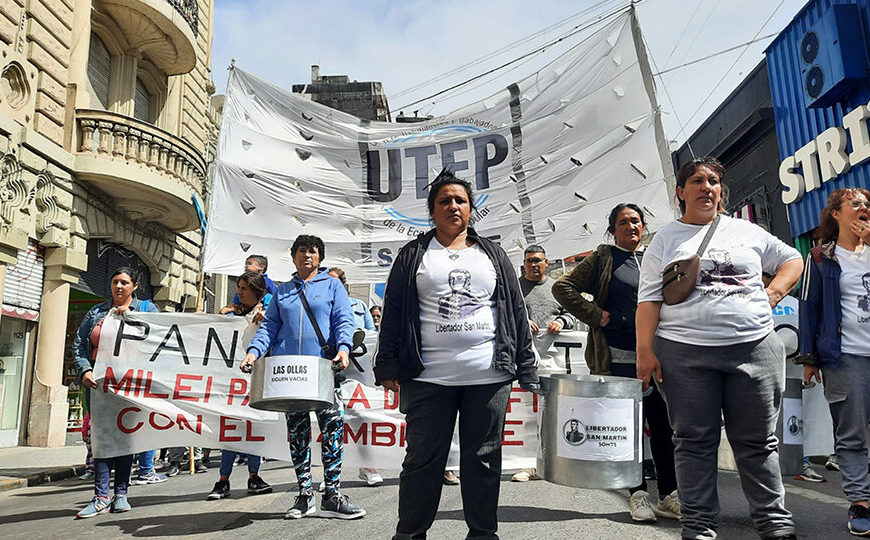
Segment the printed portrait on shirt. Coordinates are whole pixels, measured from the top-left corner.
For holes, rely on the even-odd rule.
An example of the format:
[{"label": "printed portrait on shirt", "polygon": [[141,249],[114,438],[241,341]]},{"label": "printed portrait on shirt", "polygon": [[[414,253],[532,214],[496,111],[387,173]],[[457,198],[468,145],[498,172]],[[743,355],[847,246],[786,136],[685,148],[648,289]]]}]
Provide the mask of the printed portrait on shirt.
[{"label": "printed portrait on shirt", "polygon": [[858,297],[858,308],[866,313],[870,313],[870,271],[862,276],[862,283],[867,293]]},{"label": "printed portrait on shirt", "polygon": [[467,318],[473,315],[480,309],[488,304],[488,295],[484,293],[476,293],[470,290],[470,286],[472,277],[471,272],[465,269],[452,269],[448,275],[448,282],[451,292],[438,298],[438,312],[441,317],[448,320],[454,320]]},{"label": "printed portrait on shirt", "polygon": [[731,252],[725,249],[711,248],[706,253],[706,257],[702,260],[698,290],[701,295],[728,296],[739,294],[750,294],[748,283],[752,276],[748,266],[742,265],[740,260]]}]

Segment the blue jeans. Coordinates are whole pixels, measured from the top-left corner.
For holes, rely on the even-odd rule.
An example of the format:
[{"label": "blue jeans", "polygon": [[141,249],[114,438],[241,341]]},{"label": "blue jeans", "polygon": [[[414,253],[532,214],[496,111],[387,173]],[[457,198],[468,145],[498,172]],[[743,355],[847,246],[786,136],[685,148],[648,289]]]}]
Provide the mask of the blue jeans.
[{"label": "blue jeans", "polygon": [[113,458],[97,459],[94,460],[94,478],[95,496],[108,497],[111,477],[111,470],[114,465],[115,471],[115,478],[114,493],[117,495],[126,495],[134,456],[132,454]]},{"label": "blue jeans", "polygon": [[249,454],[239,453],[227,450],[222,450],[221,464],[219,469],[221,478],[229,477],[233,469],[233,464],[237,455],[247,456],[247,465],[249,473],[257,473],[260,467],[262,457]]},{"label": "blue jeans", "polygon": [[149,451],[139,453],[138,457],[139,469],[139,476],[145,476],[154,473],[154,459],[156,451],[154,449]]}]

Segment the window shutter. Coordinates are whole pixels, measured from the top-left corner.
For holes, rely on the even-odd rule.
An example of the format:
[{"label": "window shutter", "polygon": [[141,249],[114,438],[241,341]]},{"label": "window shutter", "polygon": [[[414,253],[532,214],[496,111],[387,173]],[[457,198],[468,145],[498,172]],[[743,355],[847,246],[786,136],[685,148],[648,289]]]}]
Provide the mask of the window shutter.
[{"label": "window shutter", "polygon": [[108,110],[109,94],[109,85],[111,62],[111,56],[107,48],[97,35],[92,33],[91,35],[87,71],[87,89],[91,99],[91,107]]},{"label": "window shutter", "polygon": [[151,96],[141,79],[137,78],[136,82],[134,104],[134,118],[146,122],[150,122],[150,106]]},{"label": "window shutter", "polygon": [[3,316],[10,316],[34,320],[38,317],[43,289],[44,265],[41,247],[31,239],[27,249],[18,252],[18,259],[16,264],[7,266],[2,302]]}]

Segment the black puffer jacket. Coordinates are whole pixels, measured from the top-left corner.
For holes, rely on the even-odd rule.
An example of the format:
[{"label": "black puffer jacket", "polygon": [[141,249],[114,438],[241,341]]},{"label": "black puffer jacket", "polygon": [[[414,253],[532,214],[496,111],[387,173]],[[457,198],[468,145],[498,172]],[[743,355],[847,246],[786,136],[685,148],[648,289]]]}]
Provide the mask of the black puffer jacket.
[{"label": "black puffer jacket", "polygon": [[[424,369],[422,359],[418,294],[416,284],[416,274],[426,250],[435,233],[433,229],[405,245],[398,254],[387,281],[382,318],[379,334],[377,351],[373,360],[375,380],[379,382],[391,379],[405,381],[417,378]],[[468,229],[468,238],[478,244],[491,260],[497,276],[494,294],[497,313],[497,326],[492,366],[497,369],[509,372],[521,383],[538,383],[537,369],[527,312],[514,268],[502,248],[485,238],[478,236],[473,229]]]}]

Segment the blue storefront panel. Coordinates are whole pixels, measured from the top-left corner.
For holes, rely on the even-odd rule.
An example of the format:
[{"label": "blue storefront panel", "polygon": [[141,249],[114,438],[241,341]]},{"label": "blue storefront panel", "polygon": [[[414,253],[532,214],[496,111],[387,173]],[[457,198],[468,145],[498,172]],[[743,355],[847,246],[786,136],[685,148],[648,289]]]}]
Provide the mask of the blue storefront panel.
[{"label": "blue storefront panel", "polygon": [[[870,99],[870,83],[868,79],[868,22],[870,18],[870,0],[811,0],[769,46],[766,55],[780,160],[786,160],[830,127],[843,127],[843,117],[857,108],[867,106]],[[870,160],[866,160],[810,191],[788,206],[791,232],[796,237],[815,228],[828,196],[833,190],[843,187],[857,187],[870,188]],[[848,133],[849,140],[844,152],[851,153],[853,149],[852,133]],[[816,34],[822,38],[816,43],[809,34]],[[806,176],[799,165],[794,172]],[[839,86],[830,86],[840,80]]]}]

